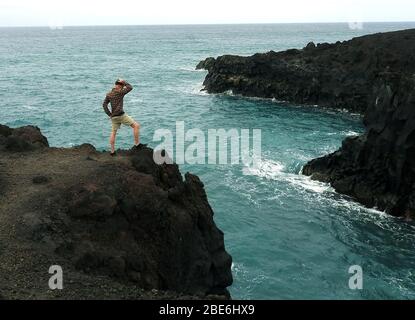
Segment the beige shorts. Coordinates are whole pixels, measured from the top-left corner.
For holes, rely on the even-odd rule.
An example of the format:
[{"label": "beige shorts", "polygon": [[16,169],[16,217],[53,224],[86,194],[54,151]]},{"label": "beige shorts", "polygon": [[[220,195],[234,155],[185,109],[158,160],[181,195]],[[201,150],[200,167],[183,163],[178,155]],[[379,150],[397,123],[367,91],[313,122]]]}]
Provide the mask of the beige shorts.
[{"label": "beige shorts", "polygon": [[135,123],[134,119],[126,114],[122,114],[124,115],[113,117],[111,118],[112,126],[112,130],[114,131],[118,131],[116,130],[120,129],[121,125],[125,125],[130,126],[134,124]]}]

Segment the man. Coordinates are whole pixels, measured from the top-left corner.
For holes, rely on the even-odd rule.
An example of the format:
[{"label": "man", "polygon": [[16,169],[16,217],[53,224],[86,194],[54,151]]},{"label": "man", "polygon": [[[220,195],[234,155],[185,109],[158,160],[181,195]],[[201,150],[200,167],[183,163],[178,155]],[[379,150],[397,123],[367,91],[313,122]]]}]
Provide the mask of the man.
[{"label": "man", "polygon": [[[124,96],[134,89],[129,83],[122,79],[118,79],[115,83],[115,87],[107,94],[105,99],[103,103],[103,107],[106,114],[111,118],[112,124],[112,132],[110,137],[111,157],[116,155],[115,149],[115,145],[116,135],[122,124],[127,125],[133,128],[134,138],[134,148],[140,149],[146,146],[140,143],[140,138],[139,134],[140,129],[140,125],[124,112],[123,107],[123,102]],[[108,107],[108,103],[111,103],[111,113]]]}]

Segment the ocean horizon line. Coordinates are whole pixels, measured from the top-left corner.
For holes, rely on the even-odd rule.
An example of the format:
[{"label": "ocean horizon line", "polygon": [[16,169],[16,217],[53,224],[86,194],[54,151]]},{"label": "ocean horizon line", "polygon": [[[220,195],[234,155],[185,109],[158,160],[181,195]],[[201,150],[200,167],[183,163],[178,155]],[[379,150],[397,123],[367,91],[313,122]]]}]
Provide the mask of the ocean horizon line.
[{"label": "ocean horizon line", "polygon": [[[237,23],[233,22],[227,23],[177,23],[155,24],[100,24],[82,25],[62,24],[66,28],[71,28],[94,27],[151,27],[174,26],[230,26],[234,25],[237,26],[260,25],[326,25],[343,24],[347,24],[353,22],[357,22],[367,24],[382,24],[399,23],[397,24],[415,23],[415,21],[365,21],[359,20],[355,21],[351,20],[349,21],[344,21],[310,22],[255,22]],[[50,28],[50,25],[0,25],[0,28]]]}]

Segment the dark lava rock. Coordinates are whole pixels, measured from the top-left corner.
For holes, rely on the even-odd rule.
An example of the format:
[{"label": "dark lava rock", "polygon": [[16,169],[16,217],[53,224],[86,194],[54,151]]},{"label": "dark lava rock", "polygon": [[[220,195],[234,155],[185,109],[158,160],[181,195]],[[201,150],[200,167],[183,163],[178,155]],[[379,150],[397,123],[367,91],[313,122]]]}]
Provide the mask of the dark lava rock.
[{"label": "dark lava rock", "polygon": [[2,125],[0,127],[0,150],[5,150],[18,152],[29,151],[49,146],[47,139],[41,133],[38,127],[31,126],[27,126],[15,129],[12,129],[6,126]]},{"label": "dark lava rock", "polygon": [[316,46],[314,42],[309,42],[305,48],[303,49],[306,50],[312,50],[316,48]]},{"label": "dark lava rock", "polygon": [[72,149],[76,150],[87,151],[94,153],[92,152],[96,152],[96,149],[93,145],[89,144],[81,144],[83,145],[76,146]]},{"label": "dark lava rock", "polygon": [[48,182],[50,180],[47,177],[43,176],[37,176],[32,179],[32,180],[34,184],[44,184]]},{"label": "dark lava rock", "polygon": [[[149,148],[127,151],[119,150],[117,158],[110,157],[108,153],[97,152],[93,147],[86,145],[69,149],[48,148],[39,130],[32,127],[21,129],[11,129],[1,126],[2,136],[22,138],[29,137],[28,146],[44,146],[34,152],[24,148],[24,155],[17,158],[12,150],[4,148],[0,155],[1,173],[8,176],[8,183],[1,195],[6,201],[9,197],[14,200],[2,202],[2,217],[8,216],[0,223],[5,229],[8,222],[18,226],[15,233],[3,233],[1,240],[9,244],[13,253],[11,261],[3,254],[0,263],[0,269],[10,266],[29,272],[16,274],[10,283],[0,277],[0,287],[12,286],[27,275],[33,288],[32,295],[42,297],[47,287],[45,276],[49,267],[59,261],[66,271],[66,276],[87,277],[88,282],[104,284],[115,281],[134,293],[136,286],[149,292],[153,289],[198,297],[215,296],[230,297],[226,288],[232,284],[231,264],[233,260],[224,248],[224,234],[216,226],[203,184],[198,177],[188,173],[183,178],[176,164],[157,165],[153,159],[153,150]],[[62,292],[80,298],[85,297],[81,280],[71,285],[71,290]],[[38,188],[32,185],[27,189],[27,175],[35,176],[34,183],[47,183]],[[93,297],[100,297],[106,294],[101,289],[93,287]],[[25,259],[15,259],[16,254],[24,255]],[[18,174],[24,166],[26,176]],[[23,284],[22,293],[17,297],[26,297]],[[85,161],[87,156],[93,157],[95,161]]]},{"label": "dark lava rock", "polygon": [[402,216],[410,219],[415,217],[415,78],[390,73],[383,75],[383,79],[378,81],[364,119],[367,130],[364,135],[356,137],[350,137],[345,140],[340,150],[332,154],[312,161],[305,166],[302,172],[306,175],[310,175],[315,179],[330,182],[337,191],[351,196],[367,206],[378,208],[396,216]]},{"label": "dark lava rock", "polygon": [[352,196],[360,202],[370,207],[376,207],[391,214],[412,219],[415,215],[415,105],[414,101],[415,47],[415,29],[370,35],[332,44],[325,43],[316,45],[310,42],[303,50],[290,50],[282,52],[271,52],[245,57],[225,55],[213,60],[209,58],[198,65],[209,71],[204,83],[206,91],[213,93],[219,93],[231,90],[236,94],[247,96],[270,98],[296,103],[318,105],[333,108],[339,108],[364,114],[364,123],[367,129],[364,135],[356,137],[350,137],[345,140],[340,150],[330,155],[312,161],[303,168],[304,175],[311,175],[313,179],[331,183],[338,192]]},{"label": "dark lava rock", "polygon": [[14,130],[8,127],[9,126],[1,125],[0,123],[0,136],[7,137],[11,135],[13,131]]},{"label": "dark lava rock", "polygon": [[211,66],[212,68],[215,62],[215,58],[211,57],[208,58],[200,62],[199,63],[196,67],[196,70],[202,70],[200,69],[210,70]]},{"label": "dark lava rock", "polygon": [[282,52],[270,52],[246,57],[227,55],[216,58],[209,58],[199,63],[197,68],[203,68],[209,71],[204,83],[205,89],[210,93],[222,93],[230,90],[234,93],[246,96],[269,98],[303,104],[318,105],[333,108],[338,108],[363,113],[367,108],[374,83],[381,72],[387,70],[404,74],[411,74],[415,72],[415,30],[405,30],[403,31],[371,35],[333,44],[323,43],[316,46],[311,42],[302,50],[289,50]]},{"label": "dark lava rock", "polygon": [[[223,234],[213,223],[213,213],[208,203],[203,185],[197,177],[187,173],[184,182],[176,165],[159,166],[154,163],[151,148],[130,153],[131,167],[127,170],[119,170],[116,176],[112,175],[84,185],[77,186],[69,191],[68,208],[70,217],[77,219],[72,221],[72,230],[79,230],[92,246],[86,253],[82,244],[75,248],[75,256],[79,256],[75,262],[76,266],[83,270],[95,273],[104,273],[124,280],[137,282],[145,289],[160,289],[195,294],[207,294],[218,291],[226,295],[226,288],[232,283],[231,266],[231,258],[224,249]],[[168,191],[173,188],[181,189],[181,194],[176,194],[174,200],[170,199]]]}]

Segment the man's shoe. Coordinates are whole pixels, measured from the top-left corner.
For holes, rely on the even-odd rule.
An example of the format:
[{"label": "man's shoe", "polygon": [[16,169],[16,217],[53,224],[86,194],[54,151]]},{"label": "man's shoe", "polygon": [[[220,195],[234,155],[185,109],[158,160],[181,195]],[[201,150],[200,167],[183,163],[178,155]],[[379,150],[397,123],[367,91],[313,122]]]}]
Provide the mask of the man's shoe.
[{"label": "man's shoe", "polygon": [[114,157],[115,155],[116,157],[116,152],[114,152],[112,153],[111,151],[110,156]]},{"label": "man's shoe", "polygon": [[140,150],[148,146],[146,145],[148,144],[142,144],[140,143],[139,145],[135,145],[133,148],[133,150]]}]

